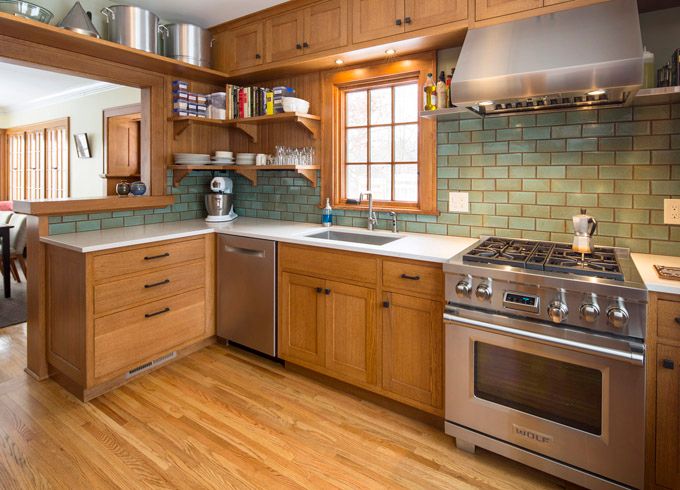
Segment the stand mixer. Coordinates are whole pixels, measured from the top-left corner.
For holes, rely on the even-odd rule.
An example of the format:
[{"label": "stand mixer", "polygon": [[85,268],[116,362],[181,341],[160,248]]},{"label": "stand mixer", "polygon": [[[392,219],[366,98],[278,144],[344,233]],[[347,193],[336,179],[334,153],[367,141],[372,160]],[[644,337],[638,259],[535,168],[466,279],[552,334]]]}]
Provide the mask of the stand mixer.
[{"label": "stand mixer", "polygon": [[239,216],[233,211],[233,181],[227,177],[214,177],[210,183],[211,193],[205,195],[205,204],[208,214],[204,221],[208,222],[227,222],[235,219]]},{"label": "stand mixer", "polygon": [[573,222],[574,234],[572,248],[576,253],[587,254],[592,253],[593,249],[593,241],[592,236],[594,235],[597,228],[597,220],[593,217],[586,214],[586,209],[581,209],[581,214],[573,216]]}]

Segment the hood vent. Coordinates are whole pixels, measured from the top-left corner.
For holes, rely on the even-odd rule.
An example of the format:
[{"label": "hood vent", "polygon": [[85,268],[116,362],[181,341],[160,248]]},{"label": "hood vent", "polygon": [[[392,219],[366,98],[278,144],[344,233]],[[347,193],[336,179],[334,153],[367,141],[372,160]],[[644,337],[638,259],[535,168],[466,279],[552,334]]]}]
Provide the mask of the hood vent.
[{"label": "hood vent", "polygon": [[561,110],[624,105],[630,103],[641,86],[643,75],[642,45],[636,0],[610,0],[599,4],[472,30],[467,33],[451,84],[452,103],[484,116],[503,115],[551,110]]}]

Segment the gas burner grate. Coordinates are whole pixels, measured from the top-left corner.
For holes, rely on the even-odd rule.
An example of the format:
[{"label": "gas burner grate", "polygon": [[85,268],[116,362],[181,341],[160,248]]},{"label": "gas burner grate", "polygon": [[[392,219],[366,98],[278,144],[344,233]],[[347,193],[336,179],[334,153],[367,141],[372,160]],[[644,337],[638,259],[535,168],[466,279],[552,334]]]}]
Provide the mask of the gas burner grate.
[{"label": "gas burner grate", "polygon": [[624,280],[624,275],[618,262],[614,249],[608,248],[596,248],[591,254],[582,254],[573,251],[571,245],[560,243],[505,239],[491,236],[474,249],[464,255],[463,261],[502,265],[508,265],[521,268],[573,274],[617,280]]}]

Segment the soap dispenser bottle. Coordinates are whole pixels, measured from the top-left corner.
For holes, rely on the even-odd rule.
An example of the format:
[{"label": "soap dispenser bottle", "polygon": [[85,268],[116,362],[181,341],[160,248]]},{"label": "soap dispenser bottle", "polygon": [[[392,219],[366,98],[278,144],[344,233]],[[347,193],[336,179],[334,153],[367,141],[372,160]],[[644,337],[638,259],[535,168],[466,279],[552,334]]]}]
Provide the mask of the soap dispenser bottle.
[{"label": "soap dispenser bottle", "polygon": [[328,227],[332,226],[332,209],[330,204],[330,200],[328,197],[326,200],[326,204],[323,210],[322,217],[322,225],[326,227]]}]

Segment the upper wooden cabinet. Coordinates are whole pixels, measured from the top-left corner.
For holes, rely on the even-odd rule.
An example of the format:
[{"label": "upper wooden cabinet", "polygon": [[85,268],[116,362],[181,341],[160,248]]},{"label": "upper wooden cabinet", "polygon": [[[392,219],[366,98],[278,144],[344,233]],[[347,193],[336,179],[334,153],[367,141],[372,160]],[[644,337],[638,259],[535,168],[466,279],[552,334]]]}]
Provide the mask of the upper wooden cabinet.
[{"label": "upper wooden cabinet", "polygon": [[264,60],[264,22],[255,22],[247,25],[226,31],[222,31],[214,36],[215,41],[214,45],[215,59],[214,64],[216,69],[224,71],[238,70],[255,67],[262,64]]},{"label": "upper wooden cabinet", "polygon": [[354,43],[358,43],[386,37],[403,33],[404,31],[403,19],[404,15],[404,0],[353,0],[352,7],[352,39]]},{"label": "upper wooden cabinet", "polygon": [[302,9],[296,10],[269,18],[265,23],[265,38],[266,54],[265,58],[267,63],[281,61],[295,57],[341,47],[347,44],[347,0],[327,0]]},{"label": "upper wooden cabinet", "polygon": [[[540,8],[544,6],[544,0],[475,0],[476,12],[475,17],[477,21],[482,20],[489,19]],[[559,3],[554,1],[551,3]]]},{"label": "upper wooden cabinet", "polygon": [[108,117],[107,122],[107,175],[118,177],[139,175],[140,171],[140,136],[141,114],[132,114]]},{"label": "upper wooden cabinet", "polygon": [[450,23],[467,19],[468,13],[467,0],[430,0],[426,1],[418,0],[405,0],[404,5],[404,25],[407,32],[426,28]]}]

